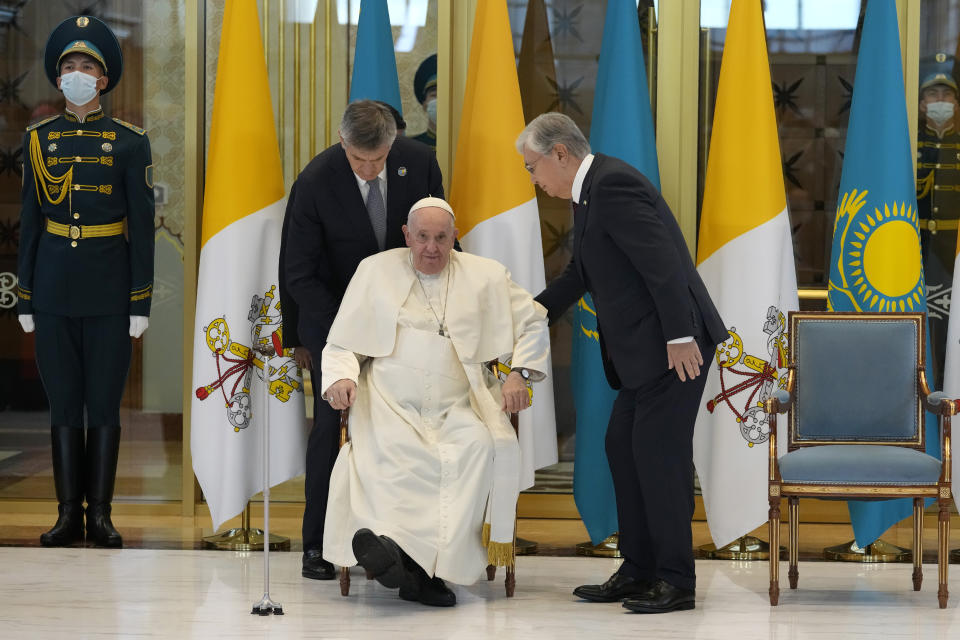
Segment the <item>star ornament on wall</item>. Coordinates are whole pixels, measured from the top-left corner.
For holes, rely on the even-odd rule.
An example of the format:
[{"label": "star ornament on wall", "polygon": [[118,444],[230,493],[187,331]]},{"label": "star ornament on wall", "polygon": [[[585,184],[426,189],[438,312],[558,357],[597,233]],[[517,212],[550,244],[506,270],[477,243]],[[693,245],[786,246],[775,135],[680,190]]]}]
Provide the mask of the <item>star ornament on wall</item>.
[{"label": "star ornament on wall", "polygon": [[0,78],[0,104],[9,103],[19,106],[24,109],[28,109],[20,97],[21,85],[29,73],[29,69],[15,78],[8,76]]},{"label": "star ornament on wall", "polygon": [[19,219],[15,220],[6,220],[0,219],[0,247],[16,251],[19,244],[19,231],[20,223]]},{"label": "star ornament on wall", "polygon": [[843,95],[845,102],[843,103],[838,111],[838,115],[842,114],[850,109],[852,101],[853,86],[848,81],[841,76],[838,75],[837,79],[843,88],[845,92]]},{"label": "star ornament on wall", "polygon": [[8,172],[15,176],[19,179],[22,174],[22,163],[20,159],[22,155],[22,146],[12,149],[8,148],[4,149],[0,149],[0,176]]},{"label": "star ornament on wall", "polygon": [[803,189],[803,186],[795,175],[796,164],[803,154],[803,149],[782,162],[784,178],[786,179],[797,187]]},{"label": "star ornament on wall", "polygon": [[7,29],[15,29],[21,33],[25,33],[19,24],[22,9],[28,4],[30,0],[19,0],[13,3],[7,2],[3,2],[0,6],[0,28]]},{"label": "star ornament on wall", "polygon": [[571,229],[562,224],[558,227],[545,220],[541,220],[541,228],[544,240],[544,257],[549,257],[560,251],[569,250],[572,244]]},{"label": "star ornament on wall", "polygon": [[802,114],[796,102],[796,91],[805,79],[802,77],[788,87],[786,81],[782,83],[772,82],[775,106],[778,111],[782,111],[788,108],[796,114],[802,117]]},{"label": "star ornament on wall", "polygon": [[583,40],[577,29],[583,7],[583,5],[577,5],[571,11],[565,7],[562,9],[553,8],[554,26],[552,34],[554,38],[567,35],[571,35],[582,42]]},{"label": "star ornament on wall", "polygon": [[584,77],[579,78],[568,85],[562,85],[552,78],[546,77],[554,92],[554,99],[548,109],[549,111],[558,110],[561,112],[566,113],[573,110],[584,116],[584,113],[576,101],[577,93],[577,89],[584,79]]}]

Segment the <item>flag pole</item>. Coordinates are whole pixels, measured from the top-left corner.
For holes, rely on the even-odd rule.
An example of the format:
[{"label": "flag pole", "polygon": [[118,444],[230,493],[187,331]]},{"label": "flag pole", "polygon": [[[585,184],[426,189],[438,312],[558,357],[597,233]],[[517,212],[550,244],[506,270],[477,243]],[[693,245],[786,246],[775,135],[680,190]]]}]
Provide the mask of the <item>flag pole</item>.
[{"label": "flag pole", "polygon": [[[263,462],[263,494],[264,524],[263,537],[265,541],[270,539],[269,527],[270,489],[269,462],[269,413],[270,359],[272,355],[269,350],[272,346],[270,342],[265,345],[258,345],[254,348],[260,352],[263,358],[263,422],[262,426],[263,442],[262,448]],[[264,592],[262,598],[253,605],[251,613],[262,616],[284,614],[282,606],[271,600],[269,590],[269,556],[270,544],[263,544],[264,558]]]}]

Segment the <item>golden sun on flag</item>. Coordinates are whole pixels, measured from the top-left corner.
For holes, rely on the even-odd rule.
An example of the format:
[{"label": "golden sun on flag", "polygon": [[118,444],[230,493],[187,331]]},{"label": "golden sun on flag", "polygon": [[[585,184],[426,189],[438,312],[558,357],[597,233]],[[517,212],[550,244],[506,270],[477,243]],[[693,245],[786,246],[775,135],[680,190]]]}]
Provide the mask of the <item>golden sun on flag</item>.
[{"label": "golden sun on flag", "polygon": [[883,211],[875,207],[873,213],[860,213],[868,192],[845,194],[838,209],[837,225],[844,225],[841,254],[837,259],[843,283],[830,283],[830,290],[847,295],[857,311],[906,312],[917,310],[923,304],[924,290],[917,212],[905,203],[884,204]]}]

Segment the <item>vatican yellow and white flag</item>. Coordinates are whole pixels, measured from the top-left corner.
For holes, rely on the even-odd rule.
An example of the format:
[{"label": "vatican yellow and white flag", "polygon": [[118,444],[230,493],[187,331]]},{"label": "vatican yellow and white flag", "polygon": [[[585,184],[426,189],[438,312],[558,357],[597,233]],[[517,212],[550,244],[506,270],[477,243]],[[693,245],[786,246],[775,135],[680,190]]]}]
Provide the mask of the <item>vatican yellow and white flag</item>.
[{"label": "vatican yellow and white flag", "polygon": [[[505,0],[491,0],[477,3],[460,128],[451,187],[450,201],[456,214],[461,245],[465,251],[497,260],[508,268],[514,281],[536,296],[545,286],[544,264],[538,207],[534,187],[514,146],[516,138],[525,126],[511,31]],[[552,372],[548,369],[546,381],[534,384],[533,406],[519,414],[519,435],[522,458],[520,488],[533,486],[535,470],[558,462]]]},{"label": "vatican yellow and white flag", "polygon": [[284,353],[281,343],[281,313],[278,286],[278,258],[286,196],[255,0],[227,0],[218,61],[204,198],[194,339],[193,386],[195,392],[191,407],[191,445],[193,467],[209,507],[215,529],[243,510],[250,497],[263,489],[263,428],[268,415],[270,435],[270,482],[272,486],[304,472],[307,433],[302,377],[290,353]]},{"label": "vatican yellow and white flag", "polygon": [[762,402],[787,381],[787,313],[798,308],[796,277],[761,6],[756,0],[733,0],[731,8],[720,75],[708,160],[697,255],[698,270],[729,330],[728,339],[713,353],[703,354],[708,379],[694,431],[694,457],[712,537],[717,547],[723,546],[767,521],[767,476],[769,421]]},{"label": "vatican yellow and white flag", "polygon": [[[951,400],[960,400],[960,309],[952,309],[949,318],[944,375],[944,391]],[[956,479],[960,470],[960,463],[958,459],[959,450],[955,445],[952,449],[953,464],[952,469],[952,476],[957,487],[953,492],[956,504],[960,507],[960,483]],[[954,273],[951,297],[955,295],[960,284],[960,235],[958,235],[957,251],[954,266]],[[954,420],[955,424],[960,425],[960,420]]]}]

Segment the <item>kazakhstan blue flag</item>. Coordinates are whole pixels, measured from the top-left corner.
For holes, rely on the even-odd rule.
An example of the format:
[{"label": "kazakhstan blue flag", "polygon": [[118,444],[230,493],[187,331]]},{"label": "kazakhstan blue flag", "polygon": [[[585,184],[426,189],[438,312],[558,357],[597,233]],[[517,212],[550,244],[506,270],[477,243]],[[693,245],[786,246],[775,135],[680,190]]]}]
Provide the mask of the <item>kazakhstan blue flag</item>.
[{"label": "kazakhstan blue flag", "polygon": [[349,102],[364,99],[380,100],[389,104],[402,113],[402,107],[391,26],[387,0],[362,0],[358,23],[353,72],[350,87]]},{"label": "kazakhstan blue flag", "polygon": [[[911,147],[909,137],[895,0],[869,0],[864,20],[848,129],[831,256],[828,308],[835,311],[926,312],[926,303]],[[857,545],[865,547],[876,540],[891,526],[913,513],[910,498],[887,501],[847,501]],[[926,425],[927,454],[939,457],[937,421],[927,414]],[[932,379],[928,364],[928,379]]]},{"label": "kazakhstan blue flag", "polygon": [[[635,0],[608,0],[593,110],[590,141],[593,151],[616,157],[632,165],[640,171],[659,189],[659,175],[652,115],[639,25]],[[599,346],[595,307],[588,293],[579,302],[574,313],[573,325],[574,333],[571,362],[573,391],[577,417],[574,484],[575,503],[594,545],[618,530],[614,487],[605,450],[606,431],[616,392],[609,387],[604,374]]]}]

